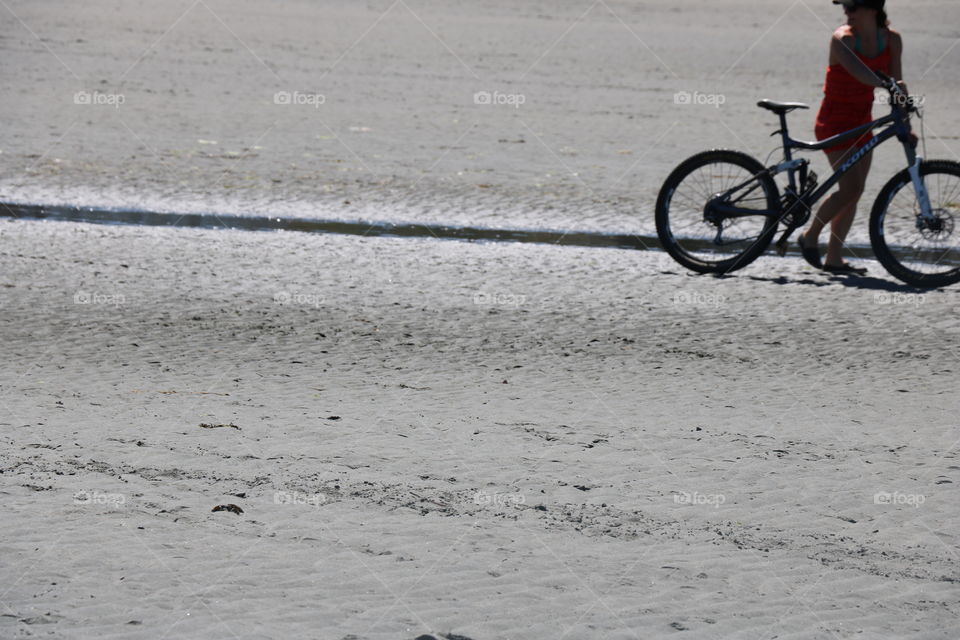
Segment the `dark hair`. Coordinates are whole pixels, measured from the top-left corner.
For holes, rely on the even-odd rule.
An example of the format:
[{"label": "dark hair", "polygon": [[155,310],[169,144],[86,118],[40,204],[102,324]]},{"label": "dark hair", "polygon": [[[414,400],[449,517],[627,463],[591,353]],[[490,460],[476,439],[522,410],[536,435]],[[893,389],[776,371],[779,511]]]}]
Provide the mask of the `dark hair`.
[{"label": "dark hair", "polygon": [[888,27],[890,23],[887,14],[884,9],[877,9],[877,24],[878,28]]}]

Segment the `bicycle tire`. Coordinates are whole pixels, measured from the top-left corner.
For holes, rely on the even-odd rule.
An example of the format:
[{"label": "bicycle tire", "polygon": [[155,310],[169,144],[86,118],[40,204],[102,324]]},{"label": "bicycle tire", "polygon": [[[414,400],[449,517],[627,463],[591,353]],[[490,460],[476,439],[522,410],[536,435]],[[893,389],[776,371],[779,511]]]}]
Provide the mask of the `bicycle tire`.
[{"label": "bicycle tire", "polygon": [[[870,240],[876,258],[891,275],[908,284],[918,288],[935,288],[951,285],[960,280],[960,228],[954,229],[954,224],[960,225],[960,162],[935,160],[922,162],[920,171],[930,197],[931,205],[938,218],[938,229],[920,228],[917,224],[918,205],[913,194],[912,181],[908,170],[904,169],[888,181],[876,198],[870,217]],[[931,176],[941,176],[933,181]],[[954,246],[944,246],[952,241]]]},{"label": "bicycle tire", "polygon": [[[656,228],[661,245],[678,263],[698,273],[728,273],[746,266],[759,257],[770,244],[778,224],[777,219],[769,216],[758,216],[751,224],[751,231],[756,230],[756,239],[751,242],[749,237],[742,241],[743,250],[724,253],[709,248],[710,241],[678,237],[671,213],[678,188],[689,178],[705,167],[725,165],[743,170],[735,175],[748,180],[753,177],[763,192],[762,207],[772,211],[780,208],[779,191],[775,182],[766,172],[762,164],[752,157],[744,153],[730,150],[711,150],[694,155],[677,166],[664,182],[657,199],[655,214]],[[702,218],[703,208],[712,194],[707,193],[701,203],[695,197],[688,198],[693,206],[686,207],[686,217],[691,221],[688,226],[695,225],[699,217],[703,227],[697,227],[703,234],[716,233],[716,227]],[[712,186],[714,174],[710,173],[709,182],[700,181],[707,186]],[[761,217],[763,222],[757,225]],[[694,251],[699,246],[702,250]]]}]

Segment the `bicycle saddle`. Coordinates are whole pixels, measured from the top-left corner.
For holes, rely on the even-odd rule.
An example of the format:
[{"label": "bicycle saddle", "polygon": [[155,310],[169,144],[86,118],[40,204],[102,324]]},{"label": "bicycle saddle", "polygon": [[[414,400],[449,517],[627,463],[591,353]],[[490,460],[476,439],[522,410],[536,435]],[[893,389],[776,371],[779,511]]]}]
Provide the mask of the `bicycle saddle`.
[{"label": "bicycle saddle", "polygon": [[758,102],[757,105],[762,108],[767,109],[775,113],[780,114],[787,113],[795,109],[810,109],[807,104],[795,102],[779,102],[765,99]]}]

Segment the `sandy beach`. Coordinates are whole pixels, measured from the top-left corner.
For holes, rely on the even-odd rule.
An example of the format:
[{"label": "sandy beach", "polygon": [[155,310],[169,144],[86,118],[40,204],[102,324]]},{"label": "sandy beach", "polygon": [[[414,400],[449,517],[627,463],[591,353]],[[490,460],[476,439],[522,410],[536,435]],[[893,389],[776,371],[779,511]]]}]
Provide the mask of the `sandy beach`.
[{"label": "sandy beach", "polygon": [[[0,537],[0,637],[105,638],[559,639],[564,638],[960,638],[957,380],[960,288],[921,292],[901,286],[869,259],[867,278],[845,279],[814,270],[798,259],[767,256],[729,277],[694,276],[660,252],[511,243],[103,225],[0,219],[0,492],[5,506]],[[445,3],[264,4],[201,2],[121,3],[94,11],[59,2],[0,5],[0,71],[10,87],[1,94],[0,201],[309,217],[643,233],[652,229],[652,204],[662,180],[681,159],[708,146],[731,146],[766,158],[773,124],[753,105],[760,96],[818,102],[827,39],[838,12],[829,2]],[[956,3],[920,0],[890,13],[911,47],[905,62],[911,87],[927,96],[930,156],[955,159],[960,120],[953,95],[960,53]],[[867,196],[903,163],[893,145],[877,158]],[[680,91],[725,96],[721,106],[676,104]],[[812,129],[813,111],[796,114],[797,130]]]},{"label": "sandy beach", "polygon": [[[0,116],[5,134],[0,144],[0,200],[140,207],[151,210],[232,212],[320,218],[418,221],[497,226],[651,232],[653,203],[664,178],[682,159],[708,148],[736,148],[764,160],[775,148],[776,119],[755,105],[762,98],[807,102],[815,108],[790,115],[797,137],[810,139],[822,88],[828,41],[843,14],[827,0],[672,2],[415,2],[404,0],[329,3],[180,0],[161,3],[123,1],[117,11],[96,11],[60,0],[46,3],[11,1],[0,24],[0,71],[12,87],[0,97]],[[954,89],[960,82],[960,6],[948,0],[913,0],[910,12],[891,7],[893,23],[905,34],[904,73],[914,93],[925,96],[928,158],[960,159],[960,117]],[[891,144],[878,150],[865,202],[904,164],[902,151]],[[820,153],[811,155],[816,170],[825,175],[826,161]]]},{"label": "sandy beach", "polygon": [[[254,637],[411,638],[427,632],[460,634],[470,638],[659,637],[682,629],[691,637],[954,637],[958,631],[956,463],[956,291],[922,294],[852,287],[786,260],[722,280],[682,274],[662,253],[289,234],[102,227],[61,223],[3,223],[4,420],[4,635],[52,633],[64,637]],[[244,513],[210,510],[235,503]]]}]

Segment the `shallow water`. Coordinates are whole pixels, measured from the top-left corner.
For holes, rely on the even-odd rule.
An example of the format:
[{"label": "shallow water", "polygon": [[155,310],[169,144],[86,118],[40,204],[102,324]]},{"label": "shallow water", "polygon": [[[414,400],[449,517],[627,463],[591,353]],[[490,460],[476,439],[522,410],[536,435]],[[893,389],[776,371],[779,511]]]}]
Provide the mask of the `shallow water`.
[{"label": "shallow water", "polygon": [[[135,209],[86,207],[14,203],[0,203],[0,216],[21,219],[67,221],[114,225],[177,226],[190,228],[235,229],[254,231],[296,231],[308,233],[339,234],[376,237],[418,237],[478,242],[513,242],[642,250],[663,250],[656,235],[624,234],[555,229],[500,228],[422,223],[401,223],[330,219],[206,213],[159,212]],[[873,257],[872,251],[868,244],[850,244],[845,255],[858,258]],[[960,265],[960,255],[953,251],[950,260],[943,260],[943,264]],[[801,257],[794,243],[790,243],[785,256]]]},{"label": "shallow water", "polygon": [[660,249],[659,241],[655,236],[555,230],[517,229],[414,223],[395,223],[227,214],[156,212],[142,210],[5,203],[0,203],[0,216],[22,219],[68,221],[116,225],[177,226],[190,228],[235,229],[254,231],[266,231],[279,230],[364,236],[423,237],[451,240],[507,242],[517,242],[630,249]]}]

